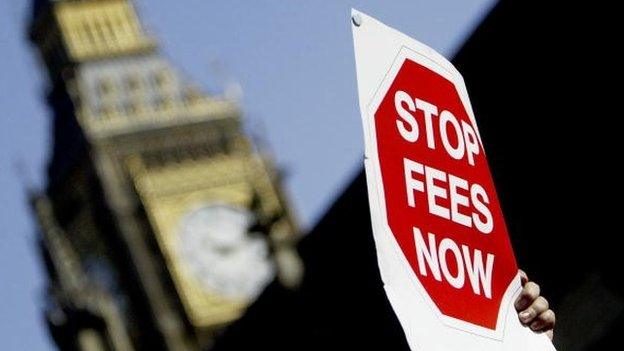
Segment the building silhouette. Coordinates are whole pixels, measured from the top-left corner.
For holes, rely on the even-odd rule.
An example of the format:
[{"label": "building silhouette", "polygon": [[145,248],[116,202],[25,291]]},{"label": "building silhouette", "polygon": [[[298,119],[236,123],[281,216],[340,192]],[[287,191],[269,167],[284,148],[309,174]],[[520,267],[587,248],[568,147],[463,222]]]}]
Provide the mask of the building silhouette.
[{"label": "building silhouette", "polygon": [[[533,0],[500,0],[452,58],[466,82],[519,264],[538,283],[558,317],[554,343],[560,351],[619,350],[624,329],[624,291],[620,279],[619,208],[608,205],[621,196],[618,168],[620,131],[606,120],[619,110],[612,105],[618,93],[606,83],[621,76],[619,57],[612,47],[618,41],[611,15],[619,12],[602,4],[544,2]],[[409,350],[400,325],[385,295],[378,269],[371,227],[365,176],[362,170],[342,193],[311,232],[300,242],[299,249],[307,272],[299,290],[290,292],[272,284],[242,318],[232,325],[217,342],[214,350],[225,351],[251,349],[284,350]]]},{"label": "building silhouette", "polygon": [[294,248],[299,229],[282,190],[279,174],[269,156],[256,148],[241,128],[241,113],[236,103],[222,96],[205,94],[183,79],[159,53],[156,41],[143,30],[130,0],[36,0],[34,4],[28,35],[38,50],[48,78],[47,100],[53,115],[53,141],[45,190],[31,193],[32,206],[40,225],[39,246],[48,275],[44,315],[55,343],[61,350],[208,350],[224,327],[241,316],[248,306],[275,276],[282,286],[295,287],[303,269]]}]

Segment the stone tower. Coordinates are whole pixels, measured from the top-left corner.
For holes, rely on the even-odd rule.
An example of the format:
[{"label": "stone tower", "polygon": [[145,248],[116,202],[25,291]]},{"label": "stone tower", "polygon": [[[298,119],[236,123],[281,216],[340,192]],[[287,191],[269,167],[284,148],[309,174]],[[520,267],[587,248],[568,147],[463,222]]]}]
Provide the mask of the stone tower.
[{"label": "stone tower", "polygon": [[31,195],[33,209],[40,225],[40,250],[49,276],[44,314],[54,340],[62,350],[207,350],[226,325],[240,317],[248,306],[275,277],[283,286],[296,286],[303,270],[294,248],[299,232],[270,156],[256,149],[241,127],[241,113],[236,103],[222,96],[206,95],[185,81],[159,53],[156,41],[142,29],[132,4],[126,0],[36,0],[28,34],[38,50],[49,79],[47,99],[53,117],[52,147],[45,190]]}]

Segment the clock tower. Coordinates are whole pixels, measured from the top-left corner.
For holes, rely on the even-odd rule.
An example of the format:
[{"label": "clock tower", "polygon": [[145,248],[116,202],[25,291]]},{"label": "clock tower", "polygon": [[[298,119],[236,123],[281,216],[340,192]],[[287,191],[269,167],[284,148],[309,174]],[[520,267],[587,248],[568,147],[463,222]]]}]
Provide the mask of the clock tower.
[{"label": "clock tower", "polygon": [[303,270],[294,248],[299,231],[270,156],[256,148],[241,128],[241,112],[236,102],[219,95],[206,95],[184,80],[159,53],[155,40],[142,29],[132,4],[126,0],[35,0],[29,35],[39,52],[49,81],[47,99],[52,115],[53,138],[45,190],[31,194],[31,202],[40,226],[39,245],[49,278],[46,292],[45,317],[55,342],[64,350],[195,350],[208,349],[220,332],[244,313],[246,308],[271,281],[290,287],[297,286]]}]

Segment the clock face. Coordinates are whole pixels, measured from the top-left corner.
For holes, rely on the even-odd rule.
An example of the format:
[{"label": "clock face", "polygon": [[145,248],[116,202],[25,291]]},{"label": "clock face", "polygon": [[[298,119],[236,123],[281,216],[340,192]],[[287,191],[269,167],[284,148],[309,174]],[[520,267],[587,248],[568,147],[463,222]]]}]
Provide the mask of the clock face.
[{"label": "clock face", "polygon": [[256,233],[248,233],[248,229],[253,219],[253,215],[248,211],[224,205],[208,205],[192,211],[182,218],[179,251],[179,255],[192,273],[207,291],[216,292],[231,299],[250,300],[256,297],[273,277],[275,272],[274,264],[269,258],[269,252],[267,244],[262,234]]}]

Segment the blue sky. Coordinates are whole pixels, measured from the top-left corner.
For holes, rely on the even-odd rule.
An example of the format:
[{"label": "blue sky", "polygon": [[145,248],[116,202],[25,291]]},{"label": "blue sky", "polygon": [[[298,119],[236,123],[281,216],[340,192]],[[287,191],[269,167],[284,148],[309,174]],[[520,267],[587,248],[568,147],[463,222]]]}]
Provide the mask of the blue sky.
[{"label": "blue sky", "polygon": [[[288,171],[287,187],[302,223],[311,226],[361,166],[363,145],[356,93],[355,72],[349,17],[350,8],[355,7],[426,43],[450,57],[495,1],[487,0],[371,1],[325,0],[291,1],[266,0],[256,1],[230,0],[219,2],[200,0],[138,0],[137,7],[146,28],[160,40],[162,51],[187,78],[210,92],[221,91],[230,81],[240,84],[244,91],[242,103],[248,128],[265,140],[275,155],[278,164]],[[53,350],[40,315],[44,285],[40,264],[34,246],[34,227],[24,197],[24,185],[41,186],[50,141],[49,114],[44,102],[44,79],[24,33],[29,7],[29,0],[0,0],[0,137],[0,200],[3,206],[0,215],[0,349],[5,350]]]}]

